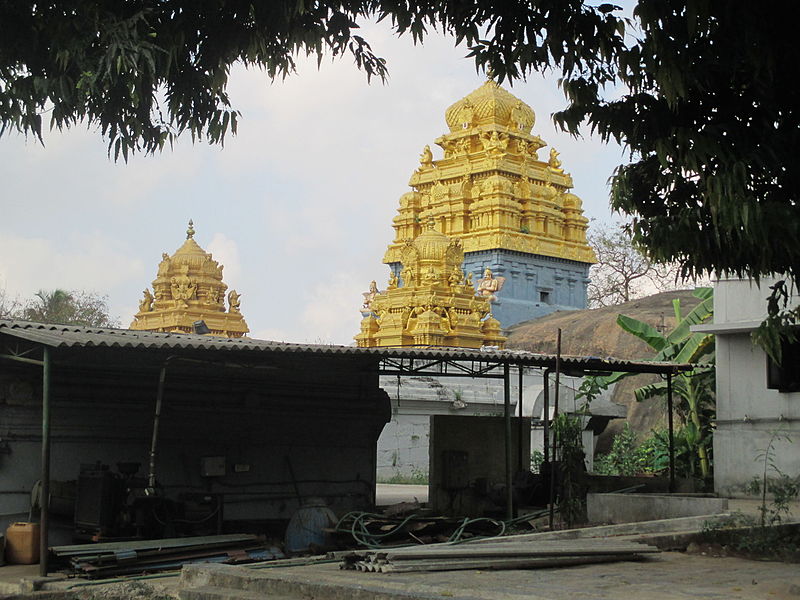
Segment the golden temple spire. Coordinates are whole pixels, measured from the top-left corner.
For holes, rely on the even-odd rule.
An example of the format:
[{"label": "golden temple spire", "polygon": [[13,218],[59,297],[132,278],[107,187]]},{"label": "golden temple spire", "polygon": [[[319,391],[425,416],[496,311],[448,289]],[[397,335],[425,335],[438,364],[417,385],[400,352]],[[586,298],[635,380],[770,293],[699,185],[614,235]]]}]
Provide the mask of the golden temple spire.
[{"label": "golden temple spire", "polygon": [[585,263],[595,263],[595,255],[585,239],[589,220],[583,216],[579,198],[568,192],[573,186],[572,178],[564,169],[556,150],[542,160],[537,153],[548,144],[532,132],[536,115],[531,107],[498,84],[489,68],[486,82],[469,94],[446,109],[445,118],[449,131],[434,141],[445,151],[443,159],[421,161],[421,167],[414,171],[409,183],[412,190],[401,197],[398,213],[394,220],[395,237],[384,256],[384,263],[398,264],[406,239],[413,239],[424,231],[429,217],[433,216],[443,233],[460,240],[468,253],[498,249],[545,256]]},{"label": "golden temple spire", "polygon": [[[144,290],[143,297],[139,302],[139,309],[130,328],[138,330],[184,333],[193,333],[193,322],[204,320],[214,336],[241,337],[250,330],[240,312],[241,295],[234,290],[226,291],[228,287],[222,280],[223,267],[198,245],[194,238],[195,230],[191,219],[186,232],[186,242],[172,255],[163,252],[156,279],[152,282],[153,292],[148,288]],[[227,309],[225,305],[226,298],[228,303]]]}]

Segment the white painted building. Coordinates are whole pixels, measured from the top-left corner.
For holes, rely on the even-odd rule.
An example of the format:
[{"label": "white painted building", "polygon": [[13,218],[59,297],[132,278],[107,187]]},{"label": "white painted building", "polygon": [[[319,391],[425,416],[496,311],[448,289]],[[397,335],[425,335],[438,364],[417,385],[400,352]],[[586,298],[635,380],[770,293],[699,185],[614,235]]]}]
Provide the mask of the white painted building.
[{"label": "white painted building", "polygon": [[[715,491],[721,495],[732,497],[746,496],[745,488],[754,478],[763,475],[764,461],[757,458],[767,449],[775,433],[781,437],[774,444],[774,459],[776,467],[789,476],[800,476],[800,392],[795,384],[800,376],[800,355],[789,348],[785,352],[782,375],[773,369],[773,376],[768,378],[768,358],[763,350],[752,343],[751,334],[766,317],[766,299],[770,292],[769,288],[777,279],[762,280],[759,286],[750,280],[734,279],[721,279],[714,285],[714,323],[692,327],[693,331],[709,332],[716,334],[716,361],[717,365],[716,392],[717,419],[713,442]],[[795,307],[800,301],[795,289],[791,302]]]}]

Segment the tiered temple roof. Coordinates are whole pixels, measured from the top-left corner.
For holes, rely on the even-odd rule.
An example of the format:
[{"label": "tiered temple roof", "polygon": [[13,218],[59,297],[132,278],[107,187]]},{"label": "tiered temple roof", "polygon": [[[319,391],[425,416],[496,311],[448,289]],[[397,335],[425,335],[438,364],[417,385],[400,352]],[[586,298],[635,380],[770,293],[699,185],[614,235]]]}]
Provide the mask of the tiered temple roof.
[{"label": "tiered temple roof", "polygon": [[583,216],[581,199],[569,192],[573,185],[571,176],[563,170],[556,149],[551,149],[546,160],[540,160],[538,152],[548,144],[531,133],[535,120],[534,110],[493,81],[489,81],[448,108],[444,116],[450,131],[434,141],[444,150],[444,157],[436,161],[427,145],[420,158],[420,165],[409,181],[412,191],[401,196],[398,214],[394,219],[395,238],[384,256],[384,263],[400,262],[405,241],[421,235],[426,220],[433,218],[439,231],[460,241],[465,252],[500,249],[566,259],[582,263],[594,263],[595,257],[586,240],[587,219]]},{"label": "tiered temple roof", "polygon": [[193,333],[193,323],[201,320],[205,322],[212,335],[238,338],[247,333],[249,329],[240,311],[240,296],[234,289],[226,293],[227,286],[223,281],[223,267],[193,239],[195,232],[192,221],[189,221],[186,242],[171,256],[163,253],[156,279],[152,282],[153,292],[148,288],[143,291],[143,298],[139,303],[139,309],[130,328],[137,330],[186,333]]},{"label": "tiered temple roof", "polygon": [[506,338],[501,335],[499,322],[490,315],[490,297],[477,296],[471,274],[466,276],[462,270],[463,250],[460,241],[452,239],[434,229],[434,220],[430,218],[426,229],[413,240],[403,244],[398,253],[402,264],[402,288],[398,284],[398,279],[392,274],[387,290],[381,293],[374,284],[366,294],[360,332],[355,338],[359,347],[392,346],[450,346],[472,348],[484,346],[503,346]]}]

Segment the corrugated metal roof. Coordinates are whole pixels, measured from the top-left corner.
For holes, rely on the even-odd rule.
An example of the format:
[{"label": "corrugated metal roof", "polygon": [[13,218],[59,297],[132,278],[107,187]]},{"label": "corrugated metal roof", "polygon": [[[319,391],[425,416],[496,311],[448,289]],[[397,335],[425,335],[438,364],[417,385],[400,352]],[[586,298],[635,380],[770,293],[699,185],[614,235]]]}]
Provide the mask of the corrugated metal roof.
[{"label": "corrugated metal roof", "polygon": [[[398,347],[362,348],[350,346],[288,343],[248,338],[227,338],[192,334],[152,332],[126,329],[100,328],[39,323],[26,321],[0,319],[0,335],[6,335],[57,348],[108,348],[231,351],[246,351],[258,353],[295,353],[299,354],[373,356],[379,358],[484,361],[536,367],[553,367],[556,360],[555,355],[512,350],[423,347]],[[561,356],[563,368],[661,373],[691,370],[692,365],[671,363],[623,360],[612,358]]]}]

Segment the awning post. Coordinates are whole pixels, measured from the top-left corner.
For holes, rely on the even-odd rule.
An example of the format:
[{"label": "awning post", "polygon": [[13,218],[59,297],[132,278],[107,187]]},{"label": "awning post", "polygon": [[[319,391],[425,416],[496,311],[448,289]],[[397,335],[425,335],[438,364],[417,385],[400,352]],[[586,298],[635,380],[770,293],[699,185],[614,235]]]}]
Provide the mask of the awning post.
[{"label": "awning post", "polygon": [[[523,442],[522,442],[524,433],[523,420],[523,368],[520,364],[518,368],[518,385],[519,387],[518,394],[518,461],[517,470],[521,472],[523,469],[524,462],[523,449]],[[530,436],[530,430],[527,435]]]},{"label": "awning post", "polygon": [[39,575],[45,577],[48,573],[49,520],[50,480],[50,362],[49,347],[43,346],[42,375],[42,434],[41,457],[41,487],[40,510],[40,538]]},{"label": "awning post", "polygon": [[667,373],[667,393],[668,415],[669,456],[669,492],[674,493],[676,488],[675,479],[675,460],[674,437],[673,406],[672,379],[672,373]]},{"label": "awning post", "polygon": [[512,428],[510,404],[510,368],[508,363],[504,363],[503,367],[504,379],[504,407],[505,429],[505,460],[506,508],[507,518],[511,519],[515,516],[513,515],[512,460],[511,435]]}]

